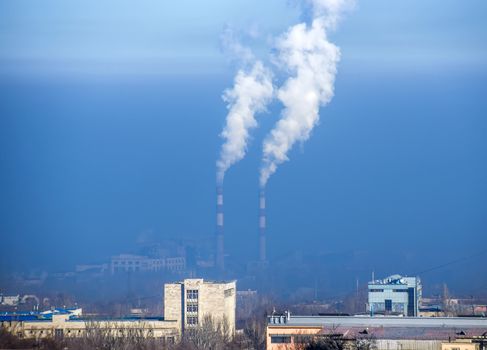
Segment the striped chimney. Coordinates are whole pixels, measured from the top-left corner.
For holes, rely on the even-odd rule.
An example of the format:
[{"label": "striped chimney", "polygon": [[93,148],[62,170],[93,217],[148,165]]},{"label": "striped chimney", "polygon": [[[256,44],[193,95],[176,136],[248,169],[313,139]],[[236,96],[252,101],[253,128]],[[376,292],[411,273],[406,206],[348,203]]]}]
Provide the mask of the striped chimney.
[{"label": "striped chimney", "polygon": [[217,192],[216,215],[216,255],[215,264],[218,269],[223,270],[224,268],[224,224],[223,201],[223,190],[222,186],[217,186]]},{"label": "striped chimney", "polygon": [[259,258],[261,262],[266,262],[266,239],[265,234],[266,228],[265,199],[265,193],[262,189],[259,194]]}]

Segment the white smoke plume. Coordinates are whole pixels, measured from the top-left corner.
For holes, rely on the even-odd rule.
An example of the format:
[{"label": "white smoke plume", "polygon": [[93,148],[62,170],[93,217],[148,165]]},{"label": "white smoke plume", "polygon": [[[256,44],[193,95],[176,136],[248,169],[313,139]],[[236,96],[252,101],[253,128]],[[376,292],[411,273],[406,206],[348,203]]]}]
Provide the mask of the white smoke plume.
[{"label": "white smoke plume", "polygon": [[[234,84],[233,88],[225,91],[223,97],[228,104],[229,111],[226,120],[226,124],[221,134],[225,141],[222,147],[219,160],[217,162],[217,183],[222,184],[225,173],[229,167],[242,159],[246,153],[250,129],[257,127],[258,123],[255,117],[256,113],[265,111],[267,105],[272,98],[274,89],[272,83],[272,76],[270,72],[260,61],[256,61],[249,70],[243,69],[239,70],[234,80]],[[247,53],[248,51],[239,44],[233,48]]]},{"label": "white smoke plume", "polygon": [[276,45],[278,62],[284,66],[292,75],[277,92],[277,96],[284,106],[281,118],[264,141],[263,150],[263,163],[260,174],[260,186],[264,188],[269,178],[276,170],[278,165],[288,160],[287,154],[296,142],[304,142],[309,138],[312,130],[319,121],[319,107],[327,104],[332,98],[334,94],[334,85],[340,54],[339,48],[328,40],[327,31],[334,29],[343,11],[352,3],[348,0],[307,0],[312,7],[313,19],[311,25],[301,23],[293,26],[283,35],[279,38]]}]

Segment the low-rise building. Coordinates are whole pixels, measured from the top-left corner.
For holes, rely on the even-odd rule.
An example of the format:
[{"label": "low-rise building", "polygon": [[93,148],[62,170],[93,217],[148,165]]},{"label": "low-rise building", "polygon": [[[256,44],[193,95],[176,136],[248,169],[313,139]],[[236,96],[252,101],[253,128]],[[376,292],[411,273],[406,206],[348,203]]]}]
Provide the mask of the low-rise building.
[{"label": "low-rise building", "polygon": [[[417,317],[383,316],[374,317],[368,316],[292,316],[288,314],[269,316],[267,326],[267,350],[298,349],[304,342],[308,342],[316,337],[339,336],[347,341],[360,340],[369,340],[374,342],[374,347],[378,350],[401,350],[405,349],[424,350],[460,350],[458,349],[442,349],[442,343],[456,338],[460,336],[477,337],[482,336],[487,330],[487,318],[435,317]],[[479,349],[464,349],[468,350],[481,350]]]},{"label": "low-rise building", "polygon": [[216,323],[226,322],[229,337],[235,335],[236,287],[236,282],[209,282],[202,279],[187,279],[181,282],[166,284],[164,299],[164,317],[131,317],[116,319],[93,319],[83,318],[82,309],[78,308],[56,309],[40,312],[36,311],[28,312],[8,312],[0,314],[0,326],[20,338],[73,337],[82,337],[90,334],[94,330],[102,330],[109,334],[124,337],[136,333],[140,336],[157,338],[169,342],[175,341],[184,333],[185,329],[193,329],[201,325],[207,316]]},{"label": "low-rise building", "polygon": [[179,336],[179,332],[175,321],[168,321],[161,318],[151,318],[139,319],[135,318],[107,320],[89,319],[85,319],[74,317],[68,313],[54,313],[50,318],[42,319],[21,319],[1,320],[1,326],[11,333],[21,338],[33,338],[37,339],[53,337],[59,338],[66,337],[81,337],[86,336],[95,331],[104,331],[113,336],[120,337],[124,337],[136,333],[141,336],[162,339],[168,342],[174,342]]},{"label": "low-rise building", "polygon": [[111,273],[114,274],[121,272],[154,272],[166,270],[175,273],[179,273],[185,271],[186,267],[186,261],[184,257],[153,258],[145,256],[129,254],[121,254],[116,256],[111,256],[110,269]]},{"label": "low-rise building", "polygon": [[158,271],[164,269],[165,265],[164,259],[154,259],[143,256],[128,254],[120,254],[111,258],[111,273],[113,274],[121,272],[137,272]]},{"label": "low-rise building", "polygon": [[450,340],[445,342],[442,342],[441,346],[441,350],[487,350],[487,331],[480,336],[470,337],[461,337],[454,340]]}]

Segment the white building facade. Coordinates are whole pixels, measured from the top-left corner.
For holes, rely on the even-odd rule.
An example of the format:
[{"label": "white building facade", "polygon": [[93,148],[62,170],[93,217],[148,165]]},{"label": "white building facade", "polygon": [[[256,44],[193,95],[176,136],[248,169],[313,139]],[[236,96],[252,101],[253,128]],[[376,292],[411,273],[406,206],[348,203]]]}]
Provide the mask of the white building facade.
[{"label": "white building facade", "polygon": [[413,317],[419,315],[419,307],[421,302],[422,290],[421,282],[419,277],[405,277],[398,275],[393,275],[381,280],[376,280],[368,283],[368,311],[371,315],[378,314],[400,315]]}]

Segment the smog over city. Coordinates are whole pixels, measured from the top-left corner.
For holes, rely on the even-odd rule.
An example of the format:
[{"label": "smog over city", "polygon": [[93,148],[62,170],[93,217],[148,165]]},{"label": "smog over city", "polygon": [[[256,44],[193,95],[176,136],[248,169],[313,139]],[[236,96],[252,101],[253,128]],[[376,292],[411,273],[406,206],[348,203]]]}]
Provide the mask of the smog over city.
[{"label": "smog over city", "polygon": [[487,5],[484,1],[356,0],[114,1],[4,0],[0,4],[0,349],[227,349],[486,350],[487,342]]}]

